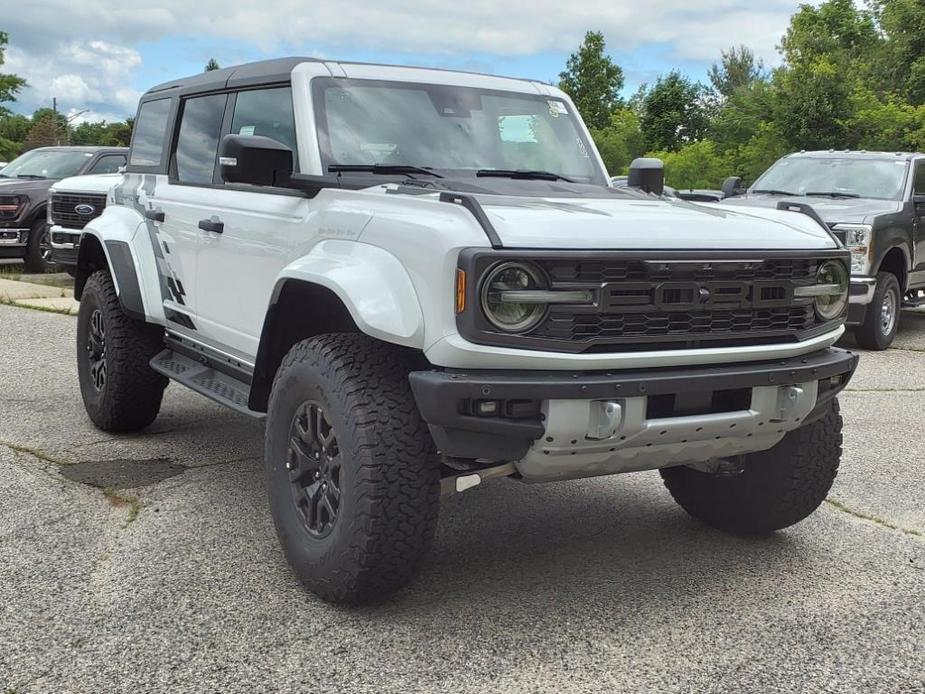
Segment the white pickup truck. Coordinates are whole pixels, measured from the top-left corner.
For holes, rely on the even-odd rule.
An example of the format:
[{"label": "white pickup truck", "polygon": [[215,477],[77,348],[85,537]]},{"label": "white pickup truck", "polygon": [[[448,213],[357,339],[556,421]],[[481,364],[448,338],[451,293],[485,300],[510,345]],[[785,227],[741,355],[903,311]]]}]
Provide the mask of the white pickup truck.
[{"label": "white pickup truck", "polygon": [[831,346],[843,333],[848,300],[849,255],[828,230],[804,214],[764,209],[720,209],[663,198],[660,162],[637,161],[627,187],[615,190],[575,106],[563,92],[540,82],[458,72],[292,58],[213,71],[154,87],[141,97],[127,169],[101,214],[81,231],[75,294],[80,300],[77,360],[82,397],[91,420],[105,431],[141,430],[155,419],[169,378],[250,417],[266,417],[265,463],[271,508],[283,549],[300,580],[325,599],[344,603],[378,599],[408,582],[434,536],[440,497],[500,476],[531,483],[659,468],[674,499],[700,520],[729,531],[767,533],[802,520],[823,501],[839,466],[842,424],[836,397],[856,368],[857,356]]}]

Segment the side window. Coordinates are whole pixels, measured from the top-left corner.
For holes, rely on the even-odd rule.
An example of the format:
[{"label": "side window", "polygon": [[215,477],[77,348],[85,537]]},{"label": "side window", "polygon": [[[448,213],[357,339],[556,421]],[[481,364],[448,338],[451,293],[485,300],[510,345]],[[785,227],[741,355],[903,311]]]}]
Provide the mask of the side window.
[{"label": "side window", "polygon": [[212,183],[214,174],[218,148],[227,96],[222,94],[187,99],[184,104],[180,124],[175,160],[177,179],[183,183]]},{"label": "side window", "polygon": [[120,167],[126,165],[126,157],[122,155],[109,155],[100,157],[87,173],[94,174],[109,174],[118,173]]},{"label": "side window", "polygon": [[916,163],[916,167],[914,173],[914,193],[920,195],[925,194],[925,160],[921,160]]},{"label": "side window", "polygon": [[243,91],[237,94],[231,129],[231,134],[264,136],[274,139],[290,148],[293,152],[293,166],[297,170],[297,152],[291,88],[282,87],[259,90]]},{"label": "side window", "polygon": [[166,139],[167,122],[170,111],[171,103],[170,99],[160,99],[142,104],[135,124],[130,161],[132,166],[156,166],[160,164]]}]

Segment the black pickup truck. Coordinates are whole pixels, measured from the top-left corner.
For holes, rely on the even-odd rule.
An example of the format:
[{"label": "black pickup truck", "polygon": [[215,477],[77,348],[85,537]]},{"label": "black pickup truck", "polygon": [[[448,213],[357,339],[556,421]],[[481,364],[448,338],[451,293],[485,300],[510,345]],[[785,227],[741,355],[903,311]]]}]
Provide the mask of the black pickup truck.
[{"label": "black pickup truck", "polygon": [[809,204],[852,254],[852,273],[848,325],[853,326],[858,342],[862,347],[879,350],[888,348],[896,335],[901,309],[925,305],[925,154],[911,153],[840,151],[795,152],[778,160],[745,191],[738,190],[734,178],[723,186],[728,195],[722,205],[778,206],[782,201]]},{"label": "black pickup truck", "polygon": [[127,148],[111,147],[47,147],[30,150],[0,169],[0,258],[23,258],[29,272],[45,272],[51,268],[48,257],[50,246],[46,216],[47,201],[50,187],[58,180],[73,176],[91,174],[116,173],[126,162]]}]

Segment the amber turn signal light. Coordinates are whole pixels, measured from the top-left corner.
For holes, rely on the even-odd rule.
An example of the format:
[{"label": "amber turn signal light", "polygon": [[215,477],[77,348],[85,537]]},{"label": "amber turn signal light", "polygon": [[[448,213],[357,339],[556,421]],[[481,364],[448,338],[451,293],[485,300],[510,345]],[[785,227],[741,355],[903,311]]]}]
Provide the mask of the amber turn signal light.
[{"label": "amber turn signal light", "polygon": [[455,303],[456,313],[462,313],[466,307],[466,275],[465,271],[461,269],[457,269],[456,274],[456,282]]}]

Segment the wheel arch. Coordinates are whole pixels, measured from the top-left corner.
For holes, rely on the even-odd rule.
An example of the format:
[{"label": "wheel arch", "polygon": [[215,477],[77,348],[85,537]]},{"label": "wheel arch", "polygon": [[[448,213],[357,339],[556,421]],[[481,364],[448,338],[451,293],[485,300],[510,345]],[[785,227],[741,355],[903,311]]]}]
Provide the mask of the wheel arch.
[{"label": "wheel arch", "polygon": [[873,274],[881,272],[887,272],[895,275],[899,283],[901,292],[905,292],[907,287],[910,261],[908,254],[904,246],[900,245],[894,245],[885,252],[877,265]]},{"label": "wheel arch", "polygon": [[276,370],[288,350],[299,341],[324,333],[341,332],[362,333],[391,344],[423,350],[424,324],[421,307],[410,278],[398,259],[383,249],[366,244],[336,240],[322,241],[310,254],[287,266],[277,279],[263,324],[255,365],[249,401],[250,410],[265,411]]},{"label": "wheel arch", "polygon": [[123,310],[128,316],[145,321],[146,316],[135,265],[129,245],[126,241],[112,239],[104,241],[94,234],[86,231],[82,234],[78,254],[74,290],[75,299],[80,300],[87,280],[96,270],[107,269],[112,277]]}]

